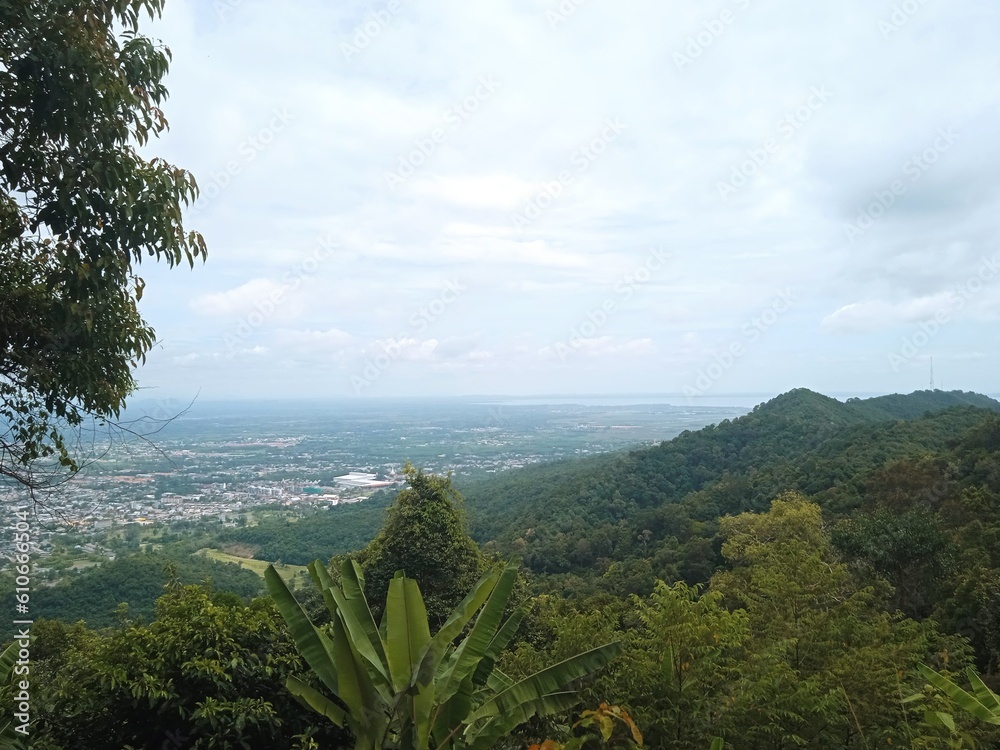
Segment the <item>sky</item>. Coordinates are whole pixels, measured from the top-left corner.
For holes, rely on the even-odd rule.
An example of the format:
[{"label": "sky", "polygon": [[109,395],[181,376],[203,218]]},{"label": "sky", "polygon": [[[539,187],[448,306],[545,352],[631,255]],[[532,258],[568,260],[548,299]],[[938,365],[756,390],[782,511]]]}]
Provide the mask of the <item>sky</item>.
[{"label": "sky", "polygon": [[137,376],[143,398],[224,399],[617,393],[673,393],[704,400],[730,393],[776,393],[801,386],[827,393],[907,392],[928,387],[932,357],[936,387],[996,393],[1000,368],[1000,139],[996,138],[1000,99],[1000,6],[990,0],[843,0],[823,4],[788,0],[657,1],[537,0],[320,2],[316,0],[168,0],[163,18],[145,26],[173,52],[165,110],[171,130],[144,150],[194,172],[202,195],[184,219],[208,241],[209,259],[192,270],[145,264],[142,311],[160,340]]}]

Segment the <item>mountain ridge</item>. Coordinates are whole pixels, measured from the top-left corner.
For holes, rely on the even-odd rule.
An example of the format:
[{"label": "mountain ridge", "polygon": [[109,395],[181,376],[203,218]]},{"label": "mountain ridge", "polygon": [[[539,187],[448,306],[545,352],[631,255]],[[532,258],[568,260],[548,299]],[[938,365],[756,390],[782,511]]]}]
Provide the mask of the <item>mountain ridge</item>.
[{"label": "mountain ridge", "polygon": [[[493,540],[506,549],[528,529],[543,526],[562,529],[567,536],[582,525],[635,520],[699,493],[708,493],[694,515],[705,521],[730,513],[764,509],[777,492],[793,489],[824,496],[834,510],[845,512],[861,503],[864,476],[887,463],[945,451],[966,432],[1000,410],[1000,402],[982,395],[960,392],[924,391],[843,402],[801,387],[764,402],[745,415],[697,430],[684,432],[655,446],[614,454],[529,467],[460,488],[466,496],[473,535],[481,542]],[[552,569],[546,562],[540,570]]]}]

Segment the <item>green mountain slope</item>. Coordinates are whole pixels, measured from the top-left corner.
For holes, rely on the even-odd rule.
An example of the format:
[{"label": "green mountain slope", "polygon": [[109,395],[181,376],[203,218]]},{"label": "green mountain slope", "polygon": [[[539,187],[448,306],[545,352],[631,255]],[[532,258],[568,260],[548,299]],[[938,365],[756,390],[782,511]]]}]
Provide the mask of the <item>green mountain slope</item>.
[{"label": "green mountain slope", "polygon": [[687,432],[656,447],[615,455],[529,468],[464,487],[474,535],[482,542],[492,541],[502,552],[521,554],[536,573],[585,573],[603,564],[651,557],[649,551],[673,543],[679,550],[662,574],[698,580],[715,557],[699,541],[697,553],[683,547],[693,539],[712,540],[717,517],[747,510],[765,510],[775,494],[793,489],[815,496],[831,512],[842,515],[862,506],[869,475],[891,462],[941,454],[1000,409],[1000,402],[973,394],[934,392],[843,402],[799,388],[759,406],[746,416],[695,432]]},{"label": "green mountain slope", "polygon": [[[39,588],[33,591],[31,600],[33,610],[44,614],[46,618],[74,622],[82,619],[91,627],[99,628],[114,625],[116,621],[115,613],[120,603],[127,601],[129,618],[152,619],[156,600],[162,595],[171,570],[179,581],[186,584],[211,582],[214,588],[247,597],[261,594],[263,590],[262,580],[252,571],[200,557],[185,555],[175,556],[160,552],[132,554],[104,564],[100,567],[80,573],[71,579],[50,588]],[[13,591],[1,599],[8,610],[13,610]]]}]

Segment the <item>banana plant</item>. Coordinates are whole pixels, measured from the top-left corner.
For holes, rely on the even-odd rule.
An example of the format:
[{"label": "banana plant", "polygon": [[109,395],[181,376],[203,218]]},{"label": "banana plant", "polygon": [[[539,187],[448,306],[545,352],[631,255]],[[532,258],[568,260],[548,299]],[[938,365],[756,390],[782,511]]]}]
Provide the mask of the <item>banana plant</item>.
[{"label": "banana plant", "polygon": [[[1000,725],[1000,696],[989,689],[971,667],[966,670],[966,675],[971,683],[972,693],[967,692],[952,681],[925,665],[919,665],[919,671],[933,686],[941,690],[958,706],[985,723],[996,725]],[[946,725],[950,723],[950,728],[954,731],[954,722],[945,720]]]},{"label": "banana plant", "polygon": [[485,750],[526,720],[566,710],[578,701],[569,684],[603,667],[620,649],[616,642],[579,654],[516,682],[496,668],[495,661],[513,637],[526,613],[521,607],[503,621],[503,615],[517,576],[516,564],[484,576],[455,609],[438,632],[431,636],[423,600],[416,582],[398,571],[390,583],[382,622],[377,625],[364,595],[364,572],[352,559],[343,562],[340,586],[335,583],[318,559],[307,567],[333,618],[325,629],[314,625],[272,565],[265,571],[266,586],[288,626],[296,647],[326,692],[314,688],[302,677],[288,677],[286,686],[300,703],[354,733],[356,750]]}]

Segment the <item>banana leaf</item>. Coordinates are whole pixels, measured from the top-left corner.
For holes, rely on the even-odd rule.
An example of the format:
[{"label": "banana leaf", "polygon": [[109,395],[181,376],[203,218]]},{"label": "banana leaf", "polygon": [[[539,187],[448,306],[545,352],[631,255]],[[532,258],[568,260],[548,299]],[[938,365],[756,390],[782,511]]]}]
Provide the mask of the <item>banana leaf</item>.
[{"label": "banana leaf", "polygon": [[281,614],[288,625],[290,633],[298,651],[328,689],[334,693],[338,689],[338,677],[330,641],[324,634],[315,627],[273,566],[269,564],[264,576],[267,587]]},{"label": "banana leaf", "polygon": [[[991,705],[986,705],[975,696],[967,692],[950,680],[924,665],[920,665],[919,669],[922,675],[935,687],[941,690],[961,708],[986,723],[1000,725],[1000,710],[994,707],[988,696],[984,696]],[[991,691],[983,685],[987,692],[995,698]]]}]

